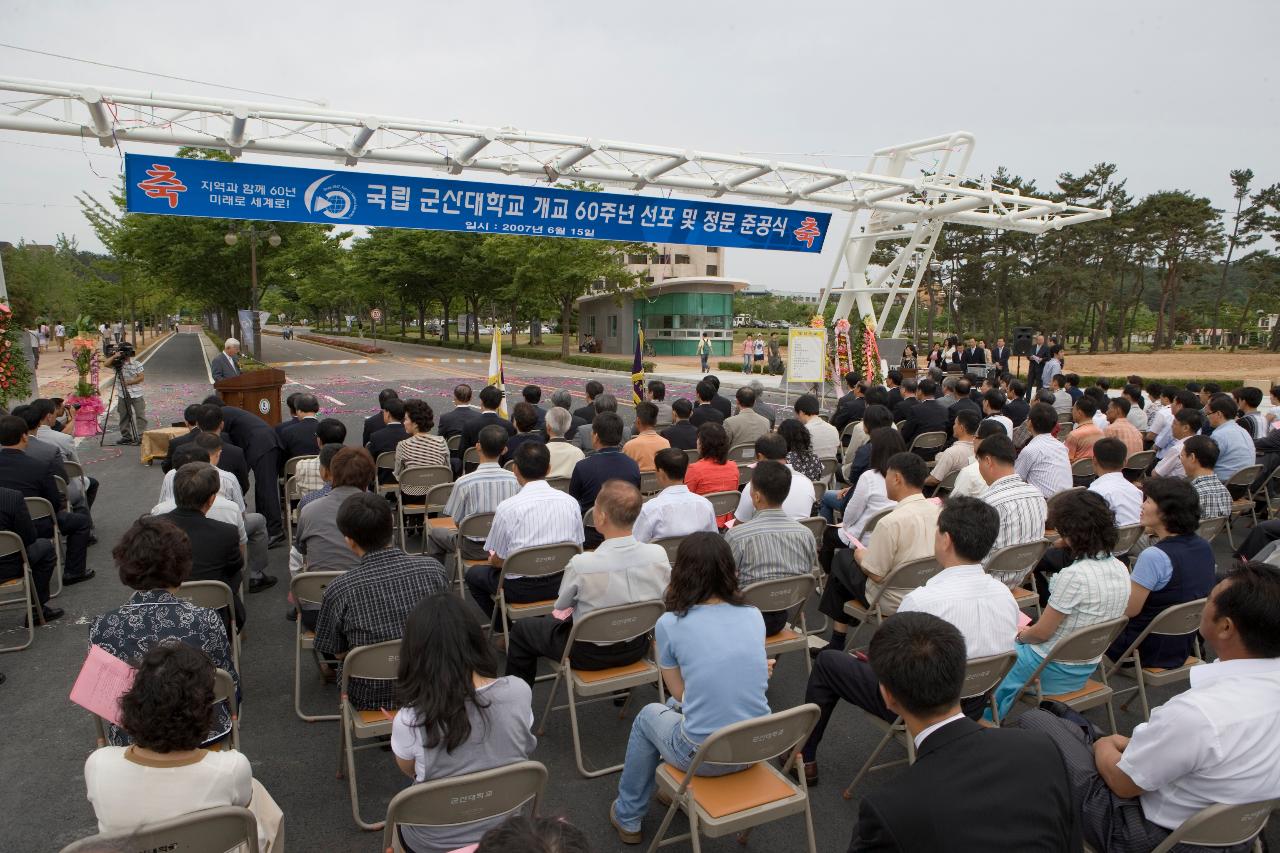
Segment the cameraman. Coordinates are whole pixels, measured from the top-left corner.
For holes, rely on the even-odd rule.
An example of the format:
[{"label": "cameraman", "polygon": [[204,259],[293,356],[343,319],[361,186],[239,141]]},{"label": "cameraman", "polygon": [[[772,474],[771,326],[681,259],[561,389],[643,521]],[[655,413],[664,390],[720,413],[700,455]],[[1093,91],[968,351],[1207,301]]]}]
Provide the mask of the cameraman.
[{"label": "cameraman", "polygon": [[[106,360],[106,364],[117,370],[117,381],[121,383],[117,409],[120,425],[121,443],[130,444],[140,444],[142,435],[147,429],[145,410],[144,370],[141,364],[134,361],[132,347],[119,346]],[[131,406],[134,423],[132,428],[127,417]]]}]

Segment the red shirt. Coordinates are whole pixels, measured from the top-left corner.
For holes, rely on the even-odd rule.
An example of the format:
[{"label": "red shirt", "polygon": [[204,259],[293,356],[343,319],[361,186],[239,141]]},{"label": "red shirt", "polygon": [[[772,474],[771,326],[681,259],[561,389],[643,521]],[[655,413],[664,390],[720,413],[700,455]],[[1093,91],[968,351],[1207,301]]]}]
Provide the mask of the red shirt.
[{"label": "red shirt", "polygon": [[[702,495],[724,491],[737,491],[739,483],[739,472],[737,464],[727,462],[722,464],[710,459],[701,459],[688,466],[684,483],[691,492]],[[734,515],[730,512],[717,518],[717,524],[723,527]]]}]

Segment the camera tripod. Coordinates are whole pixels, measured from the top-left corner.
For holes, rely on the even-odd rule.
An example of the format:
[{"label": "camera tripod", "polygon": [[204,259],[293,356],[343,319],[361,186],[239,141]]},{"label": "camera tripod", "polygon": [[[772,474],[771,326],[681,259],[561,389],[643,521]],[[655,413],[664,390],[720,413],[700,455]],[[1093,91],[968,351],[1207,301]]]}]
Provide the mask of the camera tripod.
[{"label": "camera tripod", "polygon": [[[115,380],[109,395],[100,438],[100,447],[104,446],[107,429],[117,388],[120,392],[121,399],[125,404],[125,415],[120,422],[121,441],[116,444],[141,443],[141,437],[137,425],[133,405],[132,398],[124,381],[123,372],[123,366],[117,362],[114,366]],[[135,442],[125,442],[125,424],[131,428],[130,433],[135,438]]]}]

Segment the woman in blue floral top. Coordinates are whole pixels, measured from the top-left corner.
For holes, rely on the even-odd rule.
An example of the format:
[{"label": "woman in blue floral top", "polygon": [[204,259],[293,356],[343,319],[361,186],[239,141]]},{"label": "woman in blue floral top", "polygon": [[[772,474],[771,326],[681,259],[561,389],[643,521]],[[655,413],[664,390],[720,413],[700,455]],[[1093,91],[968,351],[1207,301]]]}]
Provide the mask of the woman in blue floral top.
[{"label": "woman in blue floral top", "polygon": [[[112,552],[122,582],[136,591],[125,605],[99,616],[91,628],[89,641],[120,659],[136,665],[150,648],[166,640],[175,640],[205,652],[216,667],[226,670],[233,677],[239,693],[239,676],[232,662],[230,646],[223,620],[215,611],[197,606],[176,597],[179,586],[188,578],[192,565],[191,545],[187,536],[170,521],[144,515],[125,533]],[[230,709],[221,703],[215,710],[214,721],[205,743],[217,741],[231,733]],[[108,741],[115,746],[129,745],[131,739],[122,729],[108,724]]]},{"label": "woman in blue floral top", "polygon": [[778,424],[777,431],[787,442],[788,450],[786,462],[795,471],[812,480],[822,479],[823,469],[822,463],[813,451],[810,433],[806,427],[797,419],[787,419]]}]

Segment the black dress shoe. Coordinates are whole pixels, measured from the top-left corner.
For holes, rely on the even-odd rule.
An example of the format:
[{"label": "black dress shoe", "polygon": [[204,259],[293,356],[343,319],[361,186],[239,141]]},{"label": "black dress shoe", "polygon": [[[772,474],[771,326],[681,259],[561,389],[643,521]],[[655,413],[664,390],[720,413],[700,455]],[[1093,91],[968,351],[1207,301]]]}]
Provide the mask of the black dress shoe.
[{"label": "black dress shoe", "polygon": [[[45,623],[57,620],[63,616],[65,612],[62,608],[50,607],[46,605],[41,609],[43,610],[42,617]],[[29,627],[29,617],[24,618],[24,627]]]},{"label": "black dress shoe", "polygon": [[286,540],[285,534],[281,533],[271,538],[268,543],[268,549],[273,549],[285,544]]},{"label": "black dress shoe", "polygon": [[265,575],[263,577],[251,580],[248,586],[248,590],[250,594],[257,593],[269,589],[277,584],[278,580],[275,576]]},{"label": "black dress shoe", "polygon": [[72,576],[63,574],[63,583],[64,587],[74,585],[94,578],[96,574],[95,570],[90,570],[81,575]]}]

